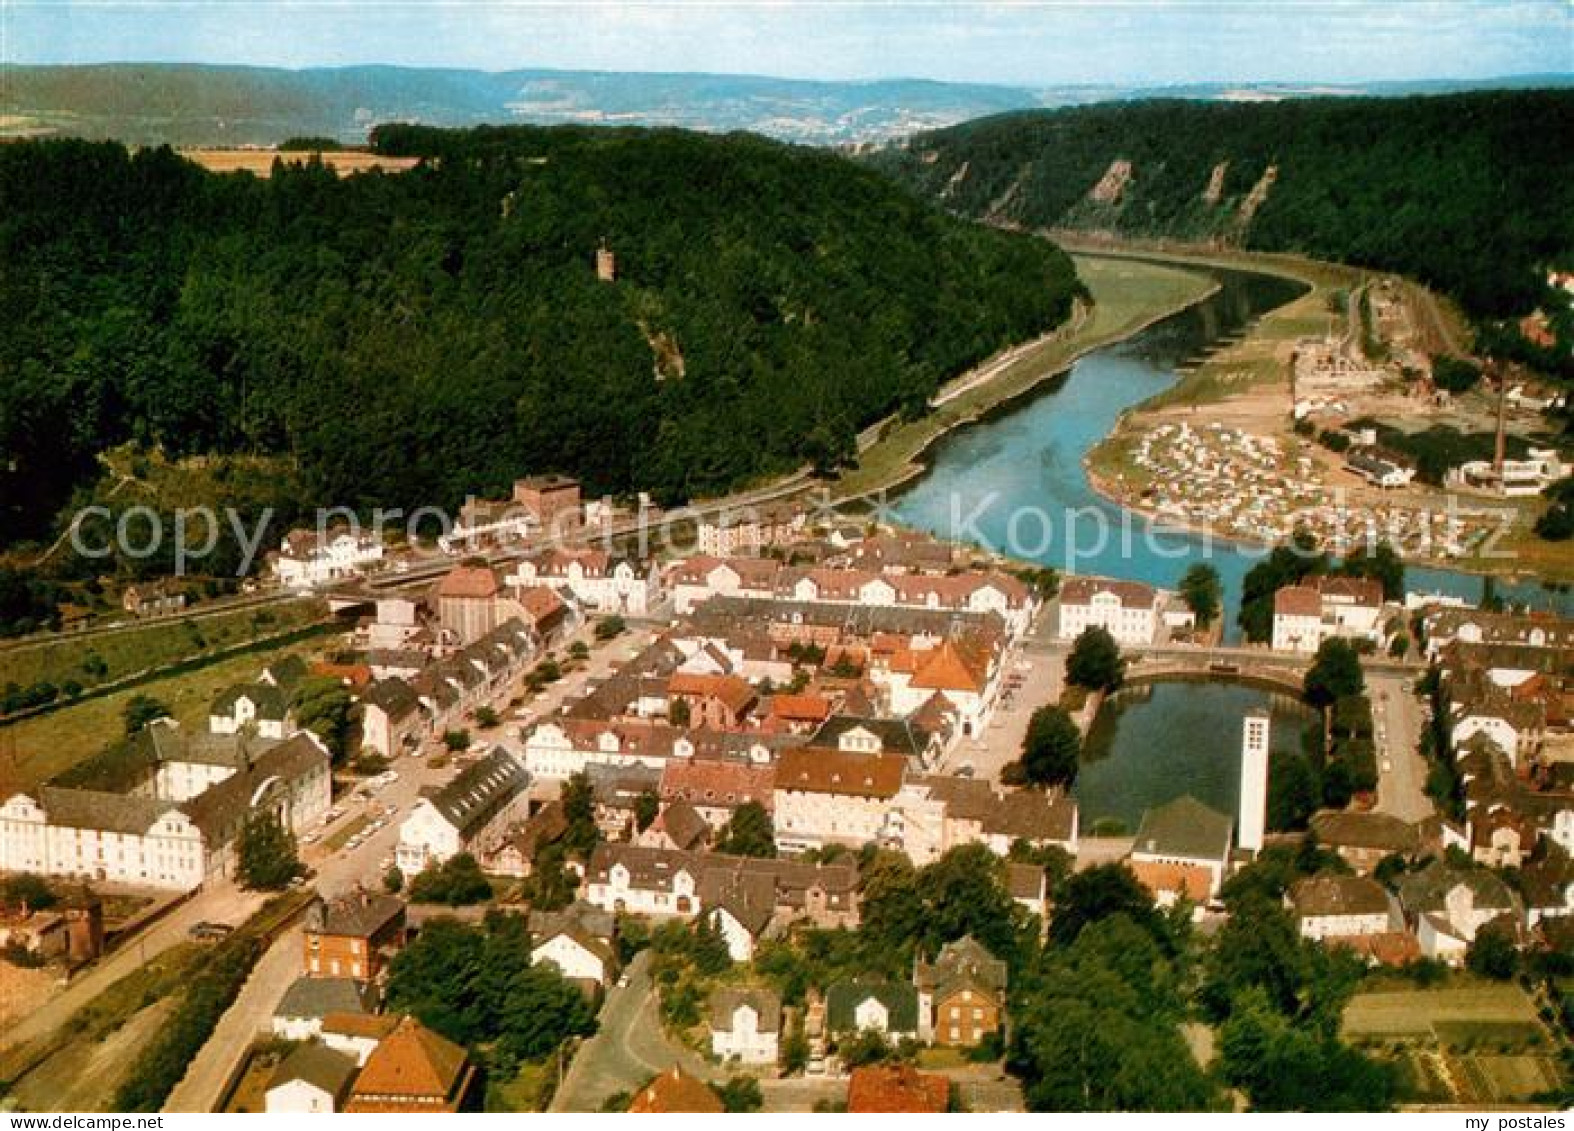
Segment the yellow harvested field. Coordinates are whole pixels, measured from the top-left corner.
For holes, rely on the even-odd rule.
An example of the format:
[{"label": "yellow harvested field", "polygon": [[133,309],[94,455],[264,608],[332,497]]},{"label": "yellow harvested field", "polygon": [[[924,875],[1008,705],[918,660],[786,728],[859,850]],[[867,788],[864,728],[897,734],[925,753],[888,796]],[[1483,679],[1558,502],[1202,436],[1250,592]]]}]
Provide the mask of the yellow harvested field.
[{"label": "yellow harvested field", "polygon": [[290,164],[303,164],[313,158],[318,158],[342,177],[373,169],[389,172],[403,172],[418,163],[416,158],[391,157],[358,151],[300,151],[205,149],[181,150],[181,155],[215,173],[246,171],[262,177],[269,177],[275,159]]}]

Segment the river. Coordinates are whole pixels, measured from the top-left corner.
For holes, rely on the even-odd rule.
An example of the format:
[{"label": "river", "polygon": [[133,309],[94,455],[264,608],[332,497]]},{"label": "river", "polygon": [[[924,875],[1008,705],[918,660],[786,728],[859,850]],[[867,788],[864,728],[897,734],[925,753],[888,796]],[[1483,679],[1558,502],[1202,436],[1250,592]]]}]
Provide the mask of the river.
[{"label": "river", "polygon": [[[1221,286],[1213,296],[1121,342],[1087,353],[1065,373],[985,418],[947,434],[928,452],[928,470],[899,493],[889,509],[897,521],[947,537],[967,539],[1068,572],[1129,578],[1172,589],[1192,562],[1209,560],[1219,572],[1225,588],[1226,632],[1235,639],[1235,617],[1243,575],[1266,553],[1262,548],[1170,530],[1160,531],[1142,517],[1105,500],[1091,487],[1082,462],[1086,453],[1112,431],[1121,413],[1162,391],[1177,380],[1177,370],[1226,338],[1246,330],[1256,318],[1302,293],[1303,285],[1277,276],[1208,267]],[[1406,588],[1480,600],[1485,587],[1482,576],[1457,571],[1409,566]],[[1547,591],[1538,582],[1496,582],[1496,592],[1508,600],[1570,612],[1570,596]]]}]

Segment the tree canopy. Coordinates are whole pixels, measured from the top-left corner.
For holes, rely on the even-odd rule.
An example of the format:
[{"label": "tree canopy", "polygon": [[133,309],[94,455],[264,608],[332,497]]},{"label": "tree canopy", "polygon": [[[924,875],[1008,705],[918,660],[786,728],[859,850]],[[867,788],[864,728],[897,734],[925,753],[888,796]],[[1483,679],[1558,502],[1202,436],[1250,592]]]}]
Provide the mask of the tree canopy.
[{"label": "tree canopy", "polygon": [[[884,147],[868,160],[905,184],[962,214],[1034,228],[1093,228],[1131,236],[1237,241],[1252,249],[1296,252],[1410,274],[1455,296],[1476,315],[1524,313],[1536,303],[1547,263],[1567,261],[1574,250],[1574,153],[1547,140],[1574,134],[1574,94],[1564,90],[1520,90],[1390,98],[1295,99],[1242,103],[1150,99],[1004,114],[918,135],[903,146]],[[1091,200],[1090,191],[1119,159],[1130,163],[1130,176],[1114,199]],[[1217,171],[1219,193],[1205,192]]]},{"label": "tree canopy", "polygon": [[[169,150],[70,140],[22,141],[0,149],[0,425],[0,543],[43,536],[73,490],[95,478],[99,453],[129,440],[179,455],[231,452],[288,455],[310,499],[323,505],[457,508],[467,494],[502,494],[517,475],[554,470],[581,476],[589,495],[647,490],[667,503],[852,454],[858,430],[907,404],[921,407],[944,380],[1010,343],[1034,337],[1064,320],[1079,289],[1069,258],[1045,241],[958,222],[836,154],[741,135],[711,136],[670,130],[504,127],[451,131],[385,125],[373,139],[380,149],[423,158],[414,170],[340,177],[317,162],[277,166],[269,178],[207,172]],[[594,254],[603,241],[616,257],[616,282],[598,281]]]},{"label": "tree canopy", "polygon": [[1023,743],[1020,762],[1023,780],[1036,785],[1069,787],[1075,780],[1078,772],[1081,743],[1080,731],[1068,712],[1058,705],[1046,705],[1035,710],[1030,719]]},{"label": "tree canopy", "polygon": [[1125,661],[1113,636],[1106,628],[1095,625],[1083,630],[1074,641],[1066,662],[1066,678],[1068,683],[1091,690],[1115,690],[1124,679]]}]

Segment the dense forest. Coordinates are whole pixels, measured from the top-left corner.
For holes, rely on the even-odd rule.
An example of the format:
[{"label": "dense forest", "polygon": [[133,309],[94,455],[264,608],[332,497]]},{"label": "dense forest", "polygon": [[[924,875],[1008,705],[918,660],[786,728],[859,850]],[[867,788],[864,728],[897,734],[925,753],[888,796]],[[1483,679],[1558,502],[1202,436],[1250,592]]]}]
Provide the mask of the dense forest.
[{"label": "dense forest", "polygon": [[[919,407],[943,380],[1005,345],[1041,333],[1064,318],[1079,288],[1069,258],[1047,243],[960,222],[836,155],[740,135],[713,137],[676,131],[498,128],[459,132],[385,126],[373,139],[384,151],[426,157],[412,172],[339,177],[319,166],[275,167],[270,178],[208,173],[164,148],[129,152],[119,144],[48,140],[0,146],[0,525],[0,545],[45,535],[72,493],[96,477],[98,453],[128,441],[170,454],[237,452],[290,456],[313,503],[354,506],[456,506],[468,492],[498,492],[521,473],[554,470],[582,476],[590,493],[649,490],[666,502],[721,490],[807,462],[832,464],[852,453],[855,431],[895,409]],[[616,255],[617,281],[598,282],[594,254],[602,243]]]},{"label": "dense forest", "polygon": [[1131,236],[1229,242],[1260,250],[1291,251],[1412,275],[1455,296],[1477,317],[1525,313],[1542,297],[1546,267],[1574,265],[1574,119],[1574,91],[1487,92],[1393,99],[1311,99],[1239,104],[1159,100],[1006,114],[932,132],[872,154],[869,163],[958,213],[1007,225],[1111,232]]}]

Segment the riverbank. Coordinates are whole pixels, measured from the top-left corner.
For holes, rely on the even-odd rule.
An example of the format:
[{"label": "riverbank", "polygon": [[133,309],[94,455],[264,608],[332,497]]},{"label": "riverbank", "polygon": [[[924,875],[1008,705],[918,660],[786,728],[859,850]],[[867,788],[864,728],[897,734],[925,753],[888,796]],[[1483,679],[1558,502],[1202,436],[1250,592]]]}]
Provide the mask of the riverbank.
[{"label": "riverbank", "polygon": [[858,466],[841,474],[829,487],[833,500],[844,501],[892,490],[924,472],[926,451],[953,429],[980,420],[1068,370],[1082,355],[1129,337],[1211,296],[1218,288],[1217,281],[1182,266],[1158,265],[1125,255],[1109,256],[1100,251],[1073,255],[1079,275],[1093,296],[1093,303],[1072,324],[1034,342],[1016,346],[949,384],[936,395],[932,410],[918,421],[893,418],[876,427],[874,442],[860,452]]},{"label": "riverbank", "polygon": [[[1185,368],[1174,384],[1121,414],[1112,431],[1083,458],[1089,485],[1103,499],[1166,528],[1252,548],[1272,545],[1279,537],[1198,519],[1156,504],[1156,490],[1172,489],[1179,476],[1143,466],[1144,449],[1156,440],[1192,443],[1199,429],[1215,427],[1277,444],[1284,453],[1285,482],[1316,485],[1313,494],[1340,503],[1316,508],[1318,521],[1360,530],[1370,515],[1382,531],[1396,531],[1395,541],[1408,563],[1486,576],[1564,582],[1574,580],[1574,561],[1530,532],[1541,502],[1455,494],[1419,483],[1397,490],[1375,489],[1345,467],[1342,458],[1293,432],[1289,370],[1296,341],[1330,334],[1337,326],[1352,334],[1344,296],[1370,277],[1358,268],[1282,255],[1137,246],[1117,249],[1065,239],[1068,248],[1113,256],[1141,256],[1175,264],[1261,272],[1293,280],[1307,288],[1303,295],[1261,316],[1239,339],[1227,340]],[[1448,343],[1457,337],[1463,322],[1452,309],[1414,284],[1405,284],[1436,339]],[[1426,406],[1398,390],[1374,398],[1382,407],[1358,414],[1400,420],[1425,419]],[[1447,541],[1435,533],[1455,511],[1461,552],[1423,552],[1418,547]]]}]

